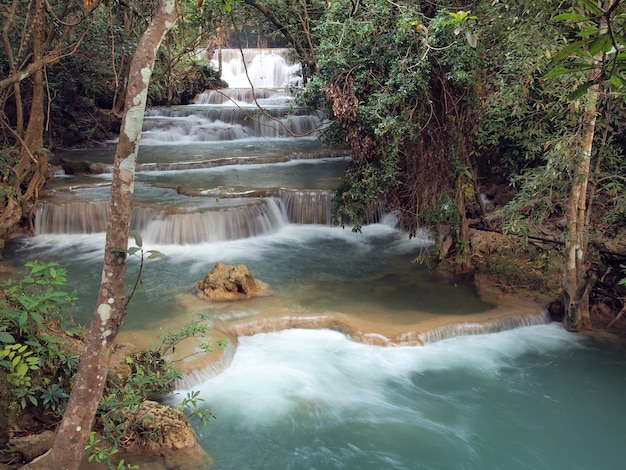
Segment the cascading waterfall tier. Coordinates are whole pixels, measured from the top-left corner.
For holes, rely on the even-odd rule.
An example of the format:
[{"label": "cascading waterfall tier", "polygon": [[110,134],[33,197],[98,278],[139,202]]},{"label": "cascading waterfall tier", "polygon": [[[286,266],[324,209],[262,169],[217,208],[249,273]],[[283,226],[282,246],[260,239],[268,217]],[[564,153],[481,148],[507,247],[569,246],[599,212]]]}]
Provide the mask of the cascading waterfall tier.
[{"label": "cascading waterfall tier", "polygon": [[[131,222],[132,229],[139,231],[145,241],[160,244],[194,244],[232,240],[270,234],[277,231],[288,223],[331,225],[332,191],[291,191],[283,190],[278,197],[251,198],[239,204],[211,210],[191,211],[135,206],[132,211]],[[40,235],[92,234],[105,231],[109,201],[88,201],[59,204],[42,202],[35,211],[35,234]]]},{"label": "cascading waterfall tier", "polygon": [[307,136],[314,137],[327,123],[319,112],[294,105],[289,91],[293,86],[301,86],[300,65],[291,63],[287,58],[287,49],[227,49],[216,52],[212,62],[217,68],[221,62],[222,79],[229,84],[229,88],[204,92],[196,97],[193,106],[149,109],[145,115],[142,137],[142,144],[222,142],[261,138],[278,139]]}]

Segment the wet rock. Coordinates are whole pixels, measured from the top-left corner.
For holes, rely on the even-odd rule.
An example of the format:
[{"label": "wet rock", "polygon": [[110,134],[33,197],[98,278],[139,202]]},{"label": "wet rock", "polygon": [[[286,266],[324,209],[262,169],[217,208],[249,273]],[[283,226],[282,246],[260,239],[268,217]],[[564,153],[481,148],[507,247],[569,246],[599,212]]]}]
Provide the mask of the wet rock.
[{"label": "wet rock", "polygon": [[238,265],[229,265],[219,262],[214,268],[203,280],[199,281],[198,285],[203,295],[212,300],[233,300],[241,298],[249,298],[259,290],[259,286],[250,272],[248,267],[242,264]]},{"label": "wet rock", "polygon": [[102,164],[85,161],[73,161],[64,159],[60,159],[60,164],[62,168],[67,175],[84,175],[99,174],[107,172],[107,166]]}]

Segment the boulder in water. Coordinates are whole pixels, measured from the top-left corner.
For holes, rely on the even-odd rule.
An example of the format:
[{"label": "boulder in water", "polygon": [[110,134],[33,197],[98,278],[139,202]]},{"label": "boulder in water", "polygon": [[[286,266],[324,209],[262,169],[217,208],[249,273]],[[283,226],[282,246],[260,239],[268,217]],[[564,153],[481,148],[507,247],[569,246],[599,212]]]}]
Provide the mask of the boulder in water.
[{"label": "boulder in water", "polygon": [[107,172],[107,165],[85,161],[73,161],[64,159],[60,159],[60,164],[66,175],[84,175],[101,174]]},{"label": "boulder in water", "polygon": [[215,266],[207,275],[203,280],[199,281],[198,285],[203,295],[212,300],[233,300],[243,298],[249,298],[259,290],[259,286],[250,272],[247,266],[242,264],[236,265],[229,265],[219,262]]}]

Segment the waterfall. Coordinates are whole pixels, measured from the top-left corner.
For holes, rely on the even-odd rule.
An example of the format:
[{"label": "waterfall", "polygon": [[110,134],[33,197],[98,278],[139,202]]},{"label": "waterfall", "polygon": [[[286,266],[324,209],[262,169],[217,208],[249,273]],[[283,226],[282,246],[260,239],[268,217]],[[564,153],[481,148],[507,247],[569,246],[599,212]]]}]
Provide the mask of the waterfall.
[{"label": "waterfall", "polygon": [[[269,139],[275,139],[301,135],[315,136],[316,132],[323,128],[325,123],[320,113],[310,110],[291,107],[283,102],[282,106],[266,108],[261,112],[256,108],[243,108],[236,106],[230,101],[222,105],[209,107],[193,106],[165,108],[155,108],[146,112],[141,140],[142,144],[159,144],[177,142],[222,142],[263,137]],[[203,101],[202,96],[216,92],[212,91],[199,95],[198,101]]]},{"label": "waterfall", "polygon": [[203,212],[196,212],[168,214],[164,217],[150,220],[141,231],[144,240],[152,243],[186,245],[246,238],[269,234],[275,232],[286,223],[281,209],[272,198],[265,198],[252,204],[219,210],[211,210]]},{"label": "waterfall", "polygon": [[[512,315],[475,322],[455,322],[424,332],[417,334],[417,340],[422,344],[430,343],[457,336],[463,336],[493,333],[527,326],[547,324],[551,321],[548,313],[544,310],[535,314]],[[408,334],[403,340],[410,342],[411,340]]]},{"label": "waterfall", "polygon": [[89,234],[102,232],[106,231],[106,226],[108,201],[91,201],[89,202],[74,202],[59,204],[40,202],[36,208],[34,228],[35,235],[58,234]]},{"label": "waterfall", "polygon": [[376,332],[366,332],[330,313],[322,315],[298,315],[265,317],[245,322],[239,322],[229,325],[220,323],[219,330],[221,334],[229,337],[228,349],[220,356],[218,361],[213,362],[208,358],[200,354],[183,378],[176,382],[176,389],[190,389],[222,372],[230,363],[236,351],[239,337],[252,336],[256,334],[274,332],[290,329],[328,329],[340,332],[353,341],[383,347],[406,346],[420,346],[453,337],[493,333],[529,326],[549,324],[551,319],[545,310],[534,313],[526,312],[478,321],[464,321],[454,322],[425,331],[411,331],[389,337]]},{"label": "waterfall", "polygon": [[307,191],[299,190],[281,190],[280,197],[285,209],[289,222],[297,224],[311,224],[332,225],[332,205],[333,193],[329,191],[317,190],[311,190]]},{"label": "waterfall", "polygon": [[[332,192],[326,191],[292,191],[282,190],[279,198],[270,197],[252,198],[244,204],[197,212],[178,211],[138,206],[132,208],[131,227],[140,232],[145,241],[158,244],[192,244],[241,239],[269,234],[277,231],[287,223],[331,225]],[[92,234],[106,231],[108,201],[66,203],[62,205],[42,202],[38,207],[35,214],[35,231],[36,235],[57,234]]]},{"label": "waterfall", "polygon": [[277,88],[281,89],[291,86],[301,85],[301,67],[299,63],[294,64],[289,61],[286,56],[288,52],[286,49],[249,49],[224,49],[215,53],[212,62],[217,69],[219,65],[219,54],[221,54],[222,68],[222,79],[227,82],[230,88]]},{"label": "waterfall", "polygon": [[[327,124],[321,114],[312,110],[294,106],[288,88],[301,84],[299,64],[292,64],[287,58],[287,49],[246,49],[242,52],[237,49],[221,50],[222,62],[222,77],[229,85],[228,89],[206,91],[195,98],[194,105],[151,109],[146,112],[141,140],[142,144],[151,144],[209,142],[225,142],[259,138],[280,139],[296,136],[313,136]],[[216,52],[213,63],[218,61]]]}]

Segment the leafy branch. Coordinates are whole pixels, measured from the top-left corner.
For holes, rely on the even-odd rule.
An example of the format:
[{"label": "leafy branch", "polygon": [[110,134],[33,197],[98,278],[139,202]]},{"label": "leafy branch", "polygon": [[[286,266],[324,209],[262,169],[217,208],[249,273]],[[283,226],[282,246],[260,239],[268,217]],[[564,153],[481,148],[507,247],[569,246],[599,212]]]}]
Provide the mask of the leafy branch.
[{"label": "leafy branch", "polygon": [[134,240],[135,246],[126,249],[120,248],[115,248],[111,250],[111,252],[125,255],[134,256],[139,259],[139,266],[137,275],[132,289],[126,300],[125,305],[128,306],[138,288],[143,285],[142,276],[143,269],[146,261],[165,257],[165,255],[157,250],[149,250],[145,251],[143,248],[143,242],[140,234],[132,229],[130,233]]}]

